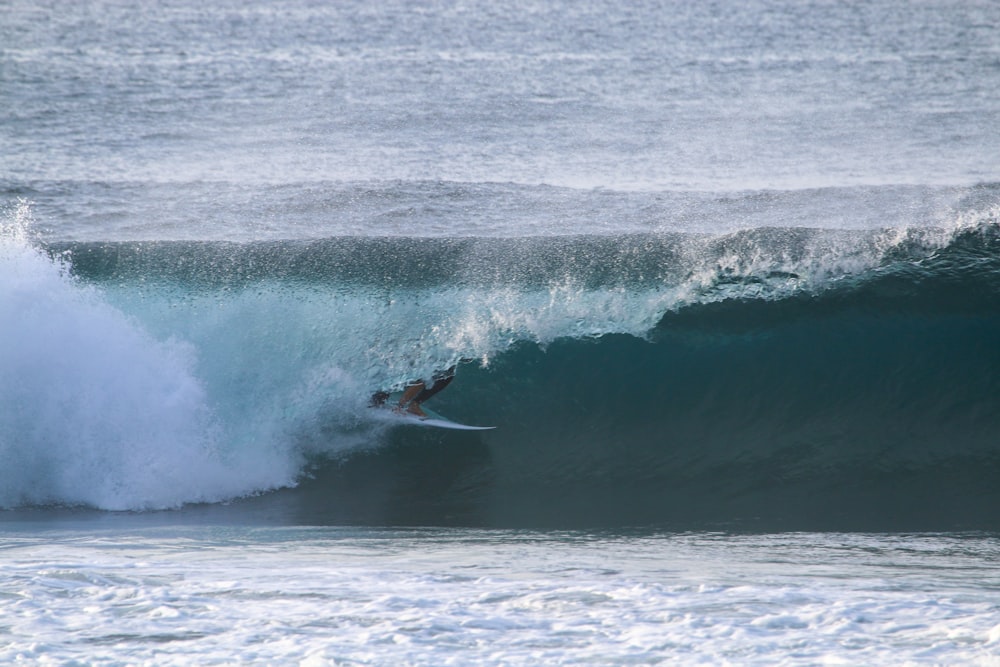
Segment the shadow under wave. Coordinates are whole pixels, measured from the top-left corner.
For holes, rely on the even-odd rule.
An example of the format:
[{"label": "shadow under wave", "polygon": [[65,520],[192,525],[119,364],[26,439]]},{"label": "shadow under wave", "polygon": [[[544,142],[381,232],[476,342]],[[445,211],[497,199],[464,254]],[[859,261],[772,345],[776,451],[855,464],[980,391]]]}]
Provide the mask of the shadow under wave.
[{"label": "shadow under wave", "polygon": [[477,434],[400,427],[384,445],[333,461],[319,461],[299,487],[244,502],[243,508],[280,508],[288,521],[311,524],[452,525],[509,528],[620,528],[646,525],[673,530],[724,528],[754,530],[999,530],[1000,522],[1000,356],[1000,291],[969,277],[939,276],[911,290],[913,282],[889,275],[851,290],[772,301],[730,301],[694,306],[666,315],[648,340],[622,335],[559,340],[546,347],[525,343],[498,357],[489,368],[462,367],[452,388],[435,399],[435,408],[457,420],[499,425],[498,430]]}]

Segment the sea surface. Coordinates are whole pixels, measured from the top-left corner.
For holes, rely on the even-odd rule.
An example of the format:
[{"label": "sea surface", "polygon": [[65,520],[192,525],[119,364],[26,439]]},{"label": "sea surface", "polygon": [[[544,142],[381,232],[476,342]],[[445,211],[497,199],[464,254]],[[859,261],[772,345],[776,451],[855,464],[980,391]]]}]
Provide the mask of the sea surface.
[{"label": "sea surface", "polygon": [[[480,2],[0,0],[0,662],[79,665],[170,664],[432,665],[464,664],[1000,664],[1000,30],[1000,3],[983,1]],[[489,432],[447,431],[410,425],[368,401],[454,365],[455,380],[427,406],[461,423],[497,426]]]}]

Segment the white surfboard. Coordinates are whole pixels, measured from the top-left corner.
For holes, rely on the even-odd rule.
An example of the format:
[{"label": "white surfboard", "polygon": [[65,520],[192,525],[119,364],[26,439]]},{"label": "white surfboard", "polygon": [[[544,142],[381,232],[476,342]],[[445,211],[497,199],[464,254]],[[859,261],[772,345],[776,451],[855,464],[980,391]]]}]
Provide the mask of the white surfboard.
[{"label": "white surfboard", "polygon": [[495,429],[495,426],[481,426],[461,424],[447,419],[430,417],[424,418],[414,415],[407,414],[399,416],[406,423],[421,426],[433,427],[447,429],[472,431],[489,430]]},{"label": "white surfboard", "polygon": [[390,408],[385,411],[393,418],[403,424],[447,429],[475,431],[496,429],[496,426],[484,426],[468,425],[455,422],[440,415],[425,407],[421,406],[427,417],[422,417],[406,412],[398,412]]}]

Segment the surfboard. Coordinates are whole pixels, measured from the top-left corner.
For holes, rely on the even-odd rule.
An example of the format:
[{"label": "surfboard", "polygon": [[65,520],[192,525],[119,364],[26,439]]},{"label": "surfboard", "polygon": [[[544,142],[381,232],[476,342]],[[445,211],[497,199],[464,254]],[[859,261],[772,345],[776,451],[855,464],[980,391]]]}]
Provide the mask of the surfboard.
[{"label": "surfboard", "polygon": [[461,424],[444,418],[434,418],[429,416],[425,419],[415,415],[405,414],[407,415],[399,415],[400,419],[406,423],[414,425],[456,430],[476,431],[489,430],[495,429],[495,426],[482,426]]},{"label": "surfboard", "polygon": [[427,416],[423,417],[406,412],[398,412],[388,407],[384,409],[386,413],[403,424],[448,429],[473,431],[490,430],[495,429],[495,426],[482,426],[462,424],[451,420],[421,405],[422,409]]}]

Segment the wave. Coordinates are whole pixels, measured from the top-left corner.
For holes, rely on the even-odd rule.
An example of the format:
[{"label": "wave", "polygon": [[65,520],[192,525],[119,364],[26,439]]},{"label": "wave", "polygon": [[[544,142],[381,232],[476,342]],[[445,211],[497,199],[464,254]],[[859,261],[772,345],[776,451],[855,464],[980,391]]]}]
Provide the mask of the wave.
[{"label": "wave", "polygon": [[[423,523],[503,526],[778,525],[788,527],[995,528],[1000,448],[1000,235],[996,211],[989,209],[947,227],[848,230],[757,228],[716,235],[690,233],[503,239],[463,238],[342,238],[233,244],[218,242],[31,243],[20,221],[0,234],[0,319],[6,322],[0,344],[0,448],[7,465],[0,478],[0,505],[8,508],[52,504],[135,510],[165,508],[259,496],[234,504],[248,512],[279,508],[297,522]],[[369,395],[457,363],[457,379],[432,407],[457,420],[498,425],[494,432],[470,435],[389,426],[365,406]]]},{"label": "wave", "polygon": [[650,524],[678,529],[714,527],[766,529],[909,530],[996,529],[1000,464],[1000,250],[995,227],[960,234],[946,248],[917,262],[904,250],[864,278],[814,293],[769,300],[741,298],[689,305],[665,314],[646,338],[615,334],[588,339],[561,338],[546,346],[523,342],[499,357],[489,368],[463,368],[461,388],[441,394],[435,407],[455,417],[503,426],[482,436],[399,432],[386,447],[345,460],[296,493],[290,510],[296,520],[403,524],[448,523],[514,527],[615,527]]}]

